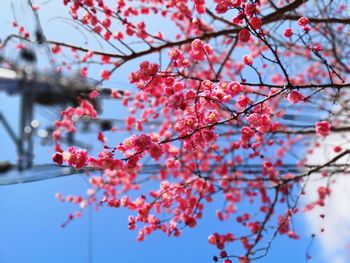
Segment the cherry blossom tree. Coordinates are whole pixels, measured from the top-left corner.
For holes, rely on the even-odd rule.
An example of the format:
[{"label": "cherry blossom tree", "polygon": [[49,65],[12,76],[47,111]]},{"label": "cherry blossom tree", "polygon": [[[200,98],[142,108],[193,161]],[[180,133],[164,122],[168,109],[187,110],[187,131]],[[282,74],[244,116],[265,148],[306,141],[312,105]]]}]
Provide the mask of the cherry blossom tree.
[{"label": "cherry blossom tree", "polygon": [[[350,54],[348,1],[331,0],[138,0],[105,1],[101,0],[63,0],[62,5],[68,7],[72,21],[98,39],[108,48],[94,49],[55,39],[47,39],[41,30],[32,35],[18,20],[13,22],[14,33],[2,41],[3,51],[14,46],[22,51],[29,45],[48,45],[59,70],[63,72],[77,70],[83,78],[90,77],[92,65],[100,67],[100,78],[93,93],[77,98],[77,106],[65,108],[56,122],[53,137],[56,143],[53,161],[59,165],[69,165],[78,170],[85,170],[90,186],[86,196],[56,194],[59,200],[79,205],[78,212],[70,215],[65,225],[82,213],[87,206],[116,208],[123,207],[130,210],[129,229],[138,231],[137,240],[141,241],[157,230],[169,236],[180,236],[185,228],[195,228],[205,213],[216,213],[218,223],[228,221],[233,225],[224,232],[216,232],[215,228],[208,230],[208,244],[217,247],[218,253],[212,257],[214,261],[247,263],[266,255],[277,234],[299,239],[298,233],[293,224],[294,216],[326,204],[334,180],[348,171],[347,163],[337,164],[339,160],[349,156],[350,150],[338,144],[332,151],[333,158],[325,163],[309,165],[303,149],[313,150],[331,133],[348,131],[348,100],[347,95]],[[111,87],[108,95],[127,110],[122,126],[110,127],[95,134],[100,146],[98,154],[75,146],[61,144],[63,134],[77,133],[77,126],[82,118],[96,119],[100,116],[93,103],[100,96],[104,82],[118,78],[118,71],[128,66],[130,83],[135,88]],[[306,185],[319,178],[324,179],[324,184],[318,188],[318,199],[306,204],[301,201]],[[223,203],[215,212],[205,209],[214,199]],[[30,5],[36,15],[40,14],[40,6]],[[117,133],[119,140],[109,140],[111,133]],[[165,24],[168,30],[158,29]],[[130,63],[137,60],[137,67]]]}]

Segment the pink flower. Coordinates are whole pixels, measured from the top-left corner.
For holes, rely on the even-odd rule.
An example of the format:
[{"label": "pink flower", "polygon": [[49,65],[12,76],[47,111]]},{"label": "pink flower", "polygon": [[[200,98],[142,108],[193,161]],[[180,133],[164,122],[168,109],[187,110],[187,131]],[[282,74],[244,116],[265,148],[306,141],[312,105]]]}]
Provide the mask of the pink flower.
[{"label": "pink flower", "polygon": [[55,46],[54,44],[51,48],[52,53],[57,54],[61,52],[61,48],[60,45],[55,44]]},{"label": "pink flower", "polygon": [[217,241],[217,239],[215,235],[210,235],[208,238],[208,243],[212,245],[216,245]]},{"label": "pink flower", "polygon": [[209,80],[204,80],[201,84],[201,89],[204,90],[212,90],[214,87],[214,83]]},{"label": "pink flower", "polygon": [[63,154],[61,152],[57,152],[52,156],[52,160],[56,163],[60,165],[62,165],[63,161]]},{"label": "pink flower", "polygon": [[174,109],[179,109],[179,108],[183,110],[186,108],[186,105],[184,93],[180,92],[177,92],[170,97],[168,101],[168,106]]},{"label": "pink flower", "polygon": [[202,130],[201,133],[201,135],[205,142],[209,142],[216,139],[216,135],[210,130]]},{"label": "pink flower", "polygon": [[257,17],[253,17],[252,19],[251,17],[249,24],[250,22],[251,27],[255,30],[260,29],[262,25],[262,20]]},{"label": "pink flower", "polygon": [[110,62],[111,57],[106,55],[103,55],[101,58],[102,63],[105,64],[109,64]]},{"label": "pink flower", "polygon": [[191,228],[194,228],[195,227],[197,223],[195,218],[194,217],[185,215],[184,218],[184,220],[185,224]]},{"label": "pink flower", "polygon": [[202,40],[196,39],[191,43],[191,57],[196,60],[200,60],[204,59],[205,54],[204,49],[204,44]]},{"label": "pink flower", "polygon": [[231,0],[230,3],[233,7],[239,7],[241,4],[242,0]]},{"label": "pink flower", "polygon": [[255,132],[250,127],[246,126],[244,126],[241,131],[242,134],[241,137],[244,142],[249,142],[252,137],[253,137]]},{"label": "pink flower", "polygon": [[184,90],[185,88],[185,84],[182,82],[175,82],[173,86],[174,92],[179,92]]},{"label": "pink flower", "polygon": [[93,106],[90,102],[86,100],[82,100],[79,107],[75,109],[75,114],[80,117],[84,115],[90,116],[91,118],[95,118],[97,117],[97,113]]},{"label": "pink flower", "polygon": [[342,147],[340,146],[335,146],[334,148],[334,152],[338,153],[342,151]]},{"label": "pink flower", "polygon": [[238,94],[242,91],[242,86],[239,82],[233,81],[228,84],[227,88],[229,92],[232,96],[236,96]]},{"label": "pink flower", "polygon": [[110,76],[111,76],[111,72],[107,70],[103,70],[100,75],[102,76],[100,77],[104,80],[109,80]]},{"label": "pink flower", "polygon": [[306,17],[301,17],[300,19],[299,17],[298,24],[299,26],[304,27],[309,24],[309,19]]},{"label": "pink flower", "polygon": [[134,144],[136,151],[142,151],[148,148],[152,145],[152,140],[150,136],[145,134],[143,134],[135,136]]},{"label": "pink flower", "polygon": [[299,92],[294,90],[292,91],[288,94],[287,98],[290,103],[295,104],[302,100],[303,100],[303,95]]},{"label": "pink flower", "polygon": [[202,14],[206,12],[205,5],[205,1],[203,0],[194,0],[195,8],[197,12],[197,13]]},{"label": "pink flower", "polygon": [[98,97],[99,96],[99,92],[96,90],[94,90],[90,92],[89,97],[90,99],[94,99]]},{"label": "pink flower", "polygon": [[256,5],[251,3],[252,4],[249,4],[245,5],[244,9],[244,13],[248,16],[252,16],[255,12],[256,14],[257,9]]},{"label": "pink flower", "polygon": [[97,137],[100,142],[105,143],[106,143],[106,138],[103,133],[104,132],[99,131],[101,132],[98,132],[98,137]]},{"label": "pink flower", "polygon": [[324,137],[328,136],[330,133],[331,128],[331,124],[329,122],[325,121],[320,121],[322,122],[317,122],[316,125],[316,132],[319,136]]},{"label": "pink flower", "polygon": [[150,155],[153,159],[157,160],[162,156],[163,152],[163,150],[161,146],[157,144],[152,144],[148,150],[148,151]]},{"label": "pink flower", "polygon": [[215,110],[211,110],[209,111],[205,114],[205,118],[208,123],[213,124],[219,121],[220,116],[218,112]]},{"label": "pink flower", "polygon": [[101,24],[102,22],[102,24],[105,28],[109,28],[111,25],[111,20],[108,18],[104,18],[106,19],[102,20]]},{"label": "pink flower", "polygon": [[127,130],[131,130],[134,125],[136,122],[136,118],[133,116],[128,116],[125,121]]},{"label": "pink flower", "polygon": [[251,101],[248,96],[244,95],[243,95],[239,97],[237,103],[241,108],[244,108],[248,106],[248,105]]},{"label": "pink flower", "polygon": [[250,125],[255,128],[259,126],[261,123],[261,116],[258,115],[260,114],[254,113],[251,114],[247,117],[247,121],[248,119]]},{"label": "pink flower", "polygon": [[317,43],[314,45],[314,49],[319,52],[323,50],[322,46],[320,45],[322,44]]},{"label": "pink flower", "polygon": [[281,234],[287,234],[289,232],[290,228],[289,223],[290,219],[287,217],[282,216],[278,216],[278,223],[279,227],[278,232]]},{"label": "pink flower", "polygon": [[87,67],[83,67],[80,72],[80,75],[85,78],[86,78],[88,74],[88,70]]},{"label": "pink flower", "polygon": [[242,42],[248,42],[250,39],[250,33],[248,29],[244,29],[240,30],[240,31],[238,35],[239,40]]},{"label": "pink flower", "polygon": [[113,38],[116,39],[123,39],[124,38],[124,34],[121,32],[117,32],[113,34]]},{"label": "pink flower", "polygon": [[318,194],[320,199],[324,199],[331,194],[331,190],[329,188],[322,186],[320,186],[317,191],[318,191]]},{"label": "pink flower", "polygon": [[291,28],[287,28],[284,32],[284,36],[289,38],[292,37],[293,33],[293,30]]},{"label": "pink flower", "polygon": [[183,56],[182,57],[182,52],[181,50],[177,48],[174,48],[170,50],[168,54],[169,54],[170,59],[173,60],[181,59]]},{"label": "pink flower", "polygon": [[64,159],[68,162],[68,164],[74,167],[78,170],[86,166],[88,159],[88,155],[87,150],[79,150],[74,147],[69,147],[67,152],[64,152],[63,155]]},{"label": "pink flower", "polygon": [[252,65],[253,63],[253,57],[249,55],[245,55],[243,58],[243,61],[245,65]]}]

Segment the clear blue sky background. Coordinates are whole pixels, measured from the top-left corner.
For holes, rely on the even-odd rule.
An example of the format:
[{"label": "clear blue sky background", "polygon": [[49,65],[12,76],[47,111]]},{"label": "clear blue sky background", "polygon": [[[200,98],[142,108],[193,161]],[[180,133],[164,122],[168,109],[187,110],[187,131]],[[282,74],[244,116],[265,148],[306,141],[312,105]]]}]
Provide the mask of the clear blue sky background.
[{"label": "clear blue sky background", "polygon": [[[69,263],[84,262],[88,263],[89,247],[89,241],[92,245],[91,255],[94,263],[115,262],[133,263],[142,262],[165,262],[169,263],[190,262],[212,262],[211,258],[218,251],[207,244],[208,227],[212,225],[214,215],[206,215],[197,228],[185,231],[180,238],[168,238],[162,234],[155,234],[149,237],[142,244],[136,241],[137,232],[132,232],[127,229],[127,217],[129,213],[120,209],[105,208],[98,212],[93,212],[90,220],[87,212],[81,219],[76,220],[64,229],[60,228],[61,223],[66,219],[68,213],[75,211],[75,206],[59,203],[54,197],[55,192],[60,191],[64,193],[83,193],[86,189],[86,182],[78,175],[67,177],[27,184],[6,186],[0,186],[0,263],[13,263],[64,262]],[[296,220],[302,237],[302,241],[294,241],[284,237],[278,237],[272,245],[272,249],[266,258],[258,261],[262,263],[273,262],[282,262],[286,263],[305,262],[305,252],[310,241],[309,235],[306,228],[303,224],[303,220]],[[62,20],[55,20],[48,22],[48,18],[63,16],[67,14],[60,1],[50,1],[40,12],[44,26],[44,31],[49,39],[68,39],[79,42],[82,38],[73,31],[66,30],[67,26],[62,24]],[[13,2],[19,22],[26,23],[33,21],[30,12],[26,12],[26,0],[1,0],[0,7],[0,38],[9,33],[9,25],[12,20],[12,14],[9,3]],[[0,93],[0,111],[6,115],[13,127],[17,129],[18,105],[18,98]],[[1,125],[0,127],[0,160],[8,160],[15,161],[15,148]],[[44,151],[37,151],[37,160],[49,161],[51,154]],[[327,262],[317,258],[319,252],[314,242],[310,254],[316,258],[312,262]],[[117,74],[125,81],[128,70],[124,69]],[[91,239],[89,239],[89,220],[91,229]],[[111,110],[114,106],[107,105]],[[218,230],[223,229],[218,225]]]}]

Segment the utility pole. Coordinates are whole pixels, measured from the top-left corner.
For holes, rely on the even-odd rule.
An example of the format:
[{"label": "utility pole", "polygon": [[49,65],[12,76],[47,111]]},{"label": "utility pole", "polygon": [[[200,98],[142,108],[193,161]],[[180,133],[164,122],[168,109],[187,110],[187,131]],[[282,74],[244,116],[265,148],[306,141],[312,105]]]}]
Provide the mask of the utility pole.
[{"label": "utility pole", "polygon": [[[19,109],[18,132],[12,127],[13,117],[11,112],[0,112],[0,126],[2,126],[11,139],[16,149],[17,157],[17,163],[13,164],[5,160],[0,160],[0,184],[8,184],[33,181],[44,179],[45,175],[31,175],[24,178],[23,172],[29,170],[42,172],[44,166],[48,171],[47,178],[56,177],[54,170],[59,175],[66,175],[75,173],[75,171],[66,167],[59,167],[53,164],[38,167],[34,167],[34,135],[40,123],[35,118],[34,113],[35,105],[39,104],[50,109],[54,106],[59,106],[58,110],[74,104],[77,97],[88,98],[88,94],[96,88],[94,84],[75,79],[65,78],[58,74],[53,75],[35,72],[30,68],[0,67],[0,92],[4,92],[10,95],[19,97]],[[101,89],[102,96],[110,95],[110,89]],[[95,107],[100,109],[99,100],[94,100]],[[51,136],[51,132],[47,131],[47,137]],[[74,137],[68,138],[75,143]],[[13,170],[17,170],[15,173],[9,173]]]}]

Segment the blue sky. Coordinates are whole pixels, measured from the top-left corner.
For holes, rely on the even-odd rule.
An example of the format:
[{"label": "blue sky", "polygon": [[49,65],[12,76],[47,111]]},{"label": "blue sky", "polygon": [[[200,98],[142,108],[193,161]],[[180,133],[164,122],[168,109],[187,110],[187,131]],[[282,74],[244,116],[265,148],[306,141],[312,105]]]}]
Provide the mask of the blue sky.
[{"label": "blue sky", "polygon": [[[207,244],[207,237],[211,232],[207,229],[212,226],[213,214],[206,215],[196,229],[186,230],[180,238],[168,238],[162,234],[157,233],[149,237],[142,244],[136,241],[137,233],[127,230],[127,218],[129,214],[126,210],[105,208],[99,211],[86,212],[81,219],[76,220],[63,229],[60,226],[70,212],[74,212],[77,207],[59,202],[53,197],[58,190],[64,193],[84,193],[87,188],[85,181],[78,174],[73,176],[32,183],[7,186],[0,186],[0,263],[75,262],[123,262],[127,263],[146,262],[212,262],[211,258],[218,251]],[[310,242],[310,235],[302,219],[298,218],[297,223],[302,239],[297,242],[284,237],[278,237],[273,244],[268,256],[258,262],[264,263],[271,262],[305,262],[305,252]],[[49,39],[68,39],[79,43],[82,39],[59,20],[48,20],[53,17],[52,13],[54,9],[55,17],[66,16],[66,10],[57,1],[52,1],[42,8],[41,14],[45,33]],[[23,23],[28,23],[32,20],[31,13],[26,11],[26,0],[19,1],[2,0],[0,6],[0,37],[7,35],[12,17],[10,2],[14,3],[17,18]],[[13,127],[17,128],[18,108],[18,98],[0,93],[0,109],[10,121]],[[0,160],[15,161],[15,153],[14,146],[0,125]],[[320,253],[317,243],[314,243],[310,252],[315,258],[312,262],[322,263],[327,262],[316,258]],[[108,85],[120,85],[125,83],[128,70],[122,69],[118,74],[123,77],[117,82],[111,81]],[[41,150],[36,152],[38,160],[49,161],[51,154],[46,151]],[[111,111],[116,107],[108,103],[104,105]],[[90,142],[95,139],[89,136]]]}]

